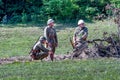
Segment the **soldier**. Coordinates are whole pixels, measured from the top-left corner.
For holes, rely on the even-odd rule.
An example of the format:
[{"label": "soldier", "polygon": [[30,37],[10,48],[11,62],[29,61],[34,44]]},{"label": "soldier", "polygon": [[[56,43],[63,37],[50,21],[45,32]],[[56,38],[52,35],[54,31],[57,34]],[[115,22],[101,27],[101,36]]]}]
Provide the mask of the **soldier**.
[{"label": "soldier", "polygon": [[86,41],[88,34],[88,29],[89,28],[85,27],[85,24],[83,20],[79,20],[78,22],[78,26],[75,30],[73,37],[73,40],[75,45],[75,49],[83,50],[86,46]]},{"label": "soldier", "polygon": [[54,57],[55,49],[58,45],[58,41],[56,31],[54,27],[54,20],[53,19],[49,19],[47,22],[48,27],[47,25],[44,30],[44,35],[46,38],[48,42],[48,47],[51,48],[51,49],[53,53],[51,54],[50,55],[51,60],[53,61]]},{"label": "soldier", "polygon": [[44,46],[44,45],[46,42],[46,38],[42,36],[39,38],[39,40],[33,47],[31,51],[30,56],[31,56],[33,60],[39,60],[40,59],[41,60],[46,57],[49,56],[47,55],[51,53],[51,50],[46,49]]}]

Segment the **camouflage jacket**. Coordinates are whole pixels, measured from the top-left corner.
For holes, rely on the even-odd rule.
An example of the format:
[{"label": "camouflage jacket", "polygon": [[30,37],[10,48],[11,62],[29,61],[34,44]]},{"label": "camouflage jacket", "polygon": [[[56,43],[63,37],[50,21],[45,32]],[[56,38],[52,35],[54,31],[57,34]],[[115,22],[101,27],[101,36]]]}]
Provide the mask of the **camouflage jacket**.
[{"label": "camouflage jacket", "polygon": [[52,27],[52,28],[48,26],[46,27],[45,27],[44,31],[44,35],[46,38],[49,44],[50,43],[58,43],[57,35],[56,32],[55,28]]},{"label": "camouflage jacket", "polygon": [[34,45],[33,50],[33,52],[35,53],[42,52],[40,51],[44,52],[48,52],[49,50],[45,48],[43,44],[39,41]]},{"label": "camouflage jacket", "polygon": [[86,37],[88,36],[88,28],[87,27],[83,27],[83,28],[78,27],[75,29],[74,36],[75,38],[76,36],[76,41],[80,41],[82,38],[83,37],[87,36]]}]

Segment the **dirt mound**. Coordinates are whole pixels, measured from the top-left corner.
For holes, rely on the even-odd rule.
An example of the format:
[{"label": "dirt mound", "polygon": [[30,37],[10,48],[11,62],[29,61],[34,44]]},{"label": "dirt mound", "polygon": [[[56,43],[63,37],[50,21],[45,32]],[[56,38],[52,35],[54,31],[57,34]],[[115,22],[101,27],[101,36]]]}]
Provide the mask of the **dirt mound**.
[{"label": "dirt mound", "polygon": [[[2,64],[10,64],[10,63],[15,63],[15,62],[30,62],[33,61],[33,60],[30,58],[30,56],[15,56],[15,57],[9,57],[9,58],[0,58],[0,63],[2,65]],[[54,61],[61,61],[62,60],[72,59],[72,56],[71,53],[70,54],[60,54],[60,55],[54,55]],[[50,57],[48,56],[47,58],[44,58],[42,61],[51,61]],[[37,61],[39,61],[38,59]],[[35,60],[34,60],[35,61]]]},{"label": "dirt mound", "polygon": [[[0,58],[0,64],[6,64],[18,62],[29,62],[33,61],[30,56],[16,56],[14,57],[4,58]],[[66,59],[70,59],[71,57],[71,55],[69,54],[65,55],[56,55],[54,56],[54,60],[57,61]],[[42,60],[43,61],[51,61],[49,57],[48,55],[48,57]]]},{"label": "dirt mound", "polygon": [[22,62],[31,61],[31,58],[27,56],[18,56],[20,57],[17,56],[15,57],[4,58],[0,58],[0,64],[5,64],[17,62]]},{"label": "dirt mound", "polygon": [[81,58],[79,59],[84,58],[91,58],[106,57],[114,57],[119,58],[120,56],[120,43],[118,42],[120,42],[118,37],[119,36],[115,34],[111,34],[111,35],[106,37],[105,34],[103,39],[96,39],[89,41],[87,41],[87,42],[92,44],[91,48],[86,48],[81,51],[80,49],[75,49],[72,53],[72,58]]}]

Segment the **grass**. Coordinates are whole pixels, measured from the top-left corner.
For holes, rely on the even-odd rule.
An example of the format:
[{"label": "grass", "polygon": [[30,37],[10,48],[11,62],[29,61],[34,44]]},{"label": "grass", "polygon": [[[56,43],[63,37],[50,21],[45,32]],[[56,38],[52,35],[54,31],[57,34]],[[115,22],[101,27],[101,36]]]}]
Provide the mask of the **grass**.
[{"label": "grass", "polygon": [[5,80],[79,80],[77,79],[82,80],[119,80],[120,78],[119,76],[120,72],[119,73],[120,68],[120,64],[119,60],[114,59],[110,58],[112,59],[101,59],[91,60],[93,59],[87,60],[80,60],[82,61],[71,60],[59,61],[53,62],[32,62],[20,63],[16,63],[5,65],[0,66],[0,80],[4,79]]},{"label": "grass", "polygon": [[[32,28],[32,26],[28,27],[27,25],[25,26],[24,24],[22,28],[20,24],[20,28],[18,24],[16,27],[11,28],[10,26],[6,27],[0,27],[0,44],[1,42],[0,51],[0,57],[6,57],[17,56],[26,55],[24,56],[28,55],[29,52],[31,48],[34,44],[38,38],[39,36],[43,35],[43,30],[44,26],[37,27],[33,26]],[[56,50],[56,54],[65,54],[72,51],[72,49],[71,45],[69,41],[69,38],[73,36],[74,30],[76,26],[75,26],[68,24],[59,24],[59,25],[57,24],[56,26],[58,37],[59,44],[57,45],[59,45]],[[88,40],[90,40],[98,38],[102,38],[102,33],[106,31],[107,32],[111,33],[112,32],[116,32],[117,30],[117,28],[115,24],[110,21],[106,21],[102,22],[100,21],[96,21],[98,22],[90,23],[86,23],[87,28],[88,26],[89,32]]]},{"label": "grass", "polygon": [[[119,80],[120,78],[119,76],[120,72],[119,73],[120,67],[119,63],[120,65],[119,59],[115,59],[109,58],[111,59],[106,58],[102,59],[98,59],[92,60],[93,59],[85,60],[66,60],[62,61],[46,62],[35,61],[31,62],[16,62],[12,64],[0,65],[0,80]],[[0,27],[0,58],[10,57],[15,56],[28,56],[28,54],[31,48],[34,44],[38,38],[39,36],[43,35],[43,30],[44,26],[40,27],[30,26],[30,27],[26,25],[18,25],[15,27],[9,27],[12,25],[8,25],[10,26]],[[72,48],[69,41],[69,38],[73,36],[74,30],[76,26],[71,25],[67,24],[57,24],[56,26],[58,37],[59,45],[56,50],[56,53],[54,54],[67,54],[67,52],[71,52],[72,50]],[[99,21],[97,21],[93,23],[86,23],[86,27],[87,26],[89,30],[89,34],[88,38],[89,40],[97,38],[102,38],[102,33],[105,31],[109,33],[118,31],[116,25],[111,21],[107,21],[107,20],[103,22]]]}]

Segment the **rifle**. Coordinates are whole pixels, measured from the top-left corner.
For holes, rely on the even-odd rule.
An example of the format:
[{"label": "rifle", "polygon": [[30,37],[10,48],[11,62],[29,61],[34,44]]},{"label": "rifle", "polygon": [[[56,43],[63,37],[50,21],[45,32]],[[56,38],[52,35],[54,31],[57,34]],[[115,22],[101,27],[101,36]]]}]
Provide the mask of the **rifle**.
[{"label": "rifle", "polygon": [[[85,42],[92,43],[97,43],[94,41],[107,41],[103,39],[93,39],[95,40],[90,40],[92,41],[88,40]],[[74,50],[75,47],[75,44],[70,36],[70,42]]]},{"label": "rifle", "polygon": [[71,44],[74,50],[75,46],[75,45],[72,39],[71,38],[70,36],[70,40],[69,38]]},{"label": "rifle", "polygon": [[32,47],[29,53],[30,54],[33,50],[34,45],[37,43],[40,37],[40,35]]}]

